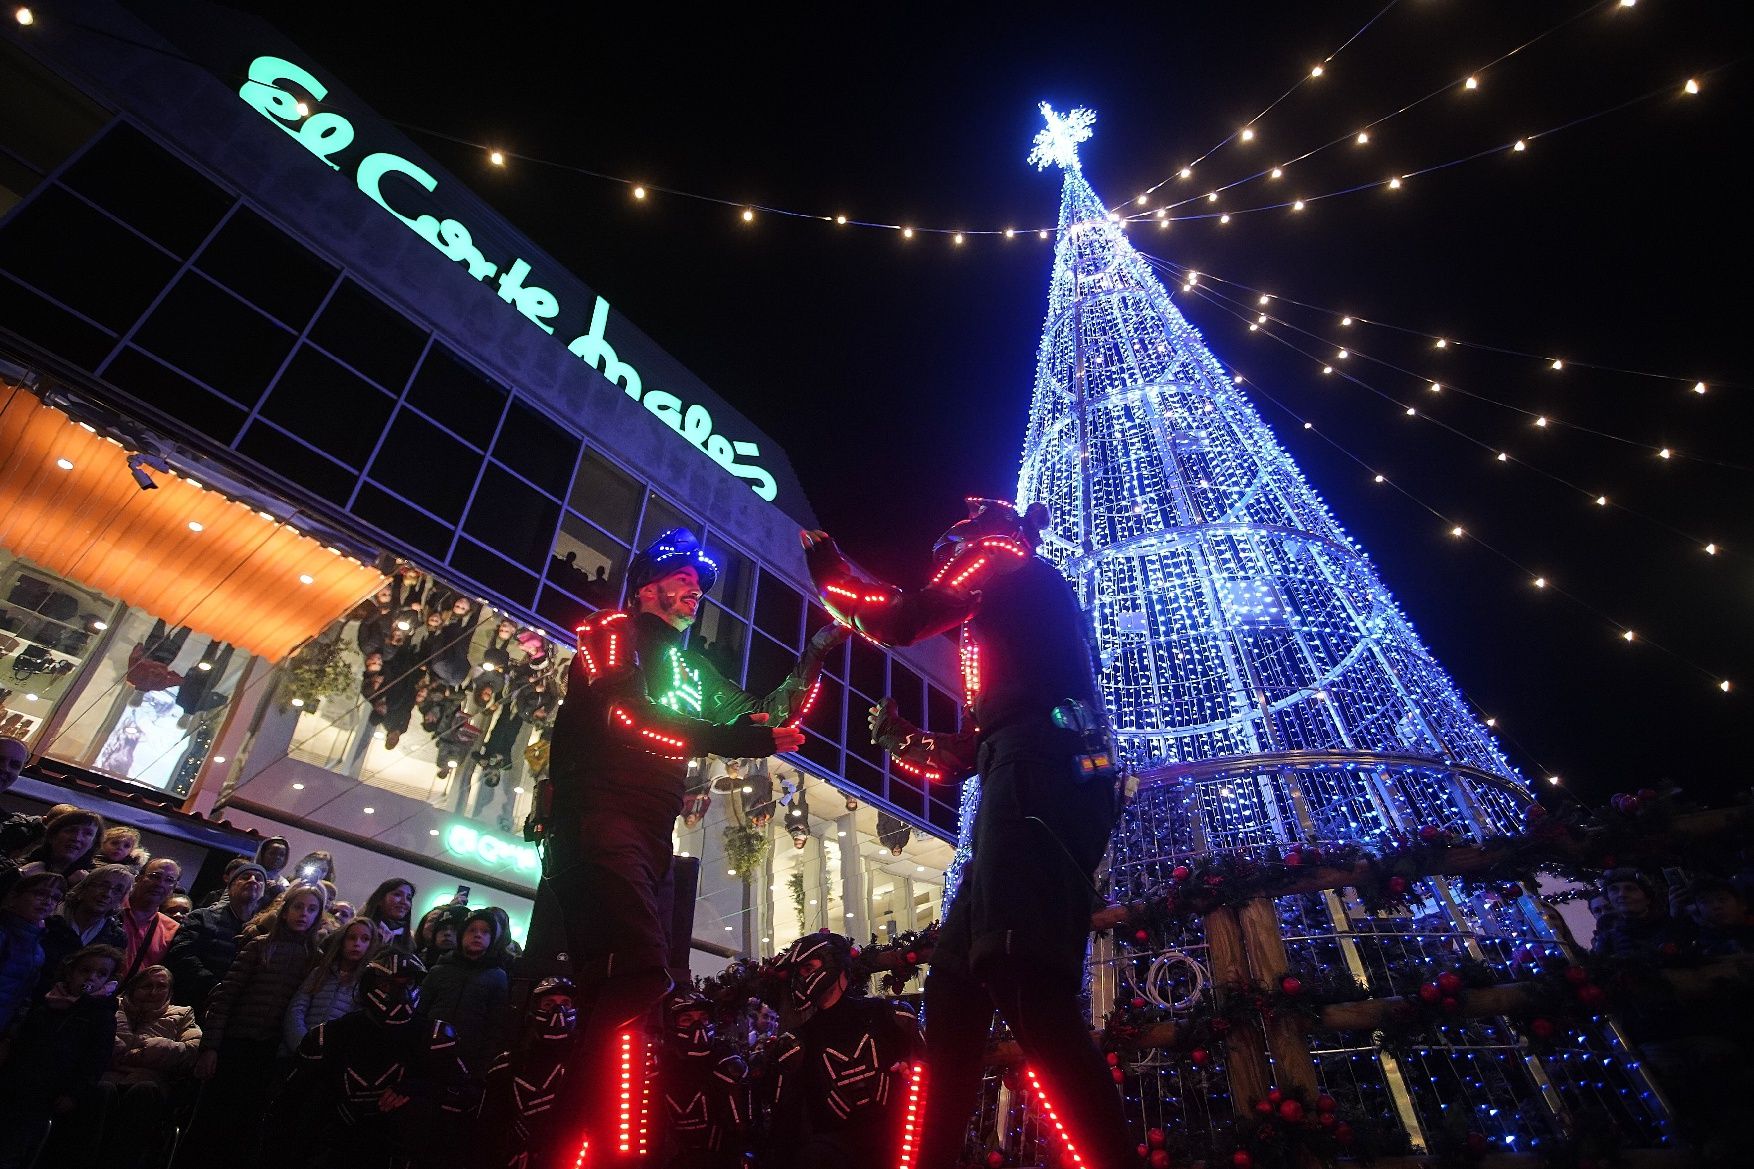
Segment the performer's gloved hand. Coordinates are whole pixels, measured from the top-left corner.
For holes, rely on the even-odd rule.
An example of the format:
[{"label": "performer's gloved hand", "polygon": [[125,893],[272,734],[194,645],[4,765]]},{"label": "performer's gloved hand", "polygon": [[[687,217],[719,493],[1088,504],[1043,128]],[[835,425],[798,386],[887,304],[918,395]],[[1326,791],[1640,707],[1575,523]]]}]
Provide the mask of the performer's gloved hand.
[{"label": "performer's gloved hand", "polygon": [[817,631],[809,640],[803,658],[806,663],[819,663],[848,639],[850,631],[847,627],[836,622],[831,622]]},{"label": "performer's gloved hand", "polygon": [[818,530],[800,531],[800,540],[805,552],[807,565],[813,581],[820,589],[827,579],[846,570],[846,562],[832,538],[826,532]]},{"label": "performer's gloved hand", "polygon": [[871,707],[868,716],[868,723],[872,743],[891,753],[902,751],[922,733],[921,729],[900,716],[898,707],[893,698],[885,698],[882,702]]},{"label": "performer's gloved hand", "polygon": [[805,733],[800,729],[792,725],[768,726],[770,716],[764,712],[747,714],[735,725],[756,728],[767,732],[768,741],[765,745],[766,749],[751,751],[747,757],[754,758],[800,750],[805,740]]}]

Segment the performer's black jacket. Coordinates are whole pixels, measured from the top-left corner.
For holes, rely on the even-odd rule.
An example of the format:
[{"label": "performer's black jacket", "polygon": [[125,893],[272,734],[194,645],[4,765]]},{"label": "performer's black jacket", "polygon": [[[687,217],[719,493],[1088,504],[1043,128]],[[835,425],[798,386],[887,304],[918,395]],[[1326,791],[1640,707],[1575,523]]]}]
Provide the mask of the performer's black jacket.
[{"label": "performer's black jacket", "polygon": [[[582,813],[610,810],[667,826],[682,810],[687,759],[712,754],[728,758],[761,757],[772,753],[772,729],[801,712],[821,669],[822,653],[812,644],[791,674],[767,696],[751,695],[728,680],[702,654],[681,647],[681,634],[656,616],[615,611],[599,614],[580,631],[581,649],[572,664],[566,696],[557,713],[552,741],[550,778],[554,818],[563,823]],[[659,702],[675,688],[677,664],[698,676],[699,709],[674,709]],[[752,723],[746,715],[767,713],[767,724]]]}]

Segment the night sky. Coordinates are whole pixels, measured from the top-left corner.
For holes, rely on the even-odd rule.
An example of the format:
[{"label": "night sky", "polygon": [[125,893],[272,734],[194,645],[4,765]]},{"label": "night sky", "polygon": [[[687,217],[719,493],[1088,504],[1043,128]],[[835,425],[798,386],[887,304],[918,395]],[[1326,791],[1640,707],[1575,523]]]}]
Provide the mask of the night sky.
[{"label": "night sky", "polygon": [[[1748,787],[1745,735],[1754,701],[1754,372],[1749,369],[1744,281],[1751,257],[1746,165],[1754,43],[1747,6],[1711,0],[1463,3],[1403,0],[1256,125],[1257,140],[1222,147],[1186,182],[1169,177],[1253,116],[1384,7],[1382,0],[1055,8],[814,7],[786,19],[728,5],[709,15],[645,5],[648,17],[519,15],[518,6],[305,4],[258,9],[385,117],[528,155],[734,201],[739,207],[658,195],[636,203],[625,186],[520,161],[499,172],[479,152],[416,134],[418,142],[605,296],[787,449],[820,518],[857,560],[913,581],[932,541],[970,493],[1010,495],[1014,487],[1050,268],[1050,244],[977,235],[960,248],[944,238],[738,214],[742,203],[963,230],[1052,226],[1059,179],[1025,165],[1037,101],[1100,112],[1086,174],[1117,205],[1168,177],[1161,199],[1199,195],[1343,135],[1448,83],[1579,12],[1585,15],[1481,74],[1479,90],[1452,88],[1352,142],[1230,191],[1216,205],[1188,204],[1180,215],[1307,197],[1449,161],[1578,119],[1655,90],[1661,95],[1543,139],[1412,180],[1285,210],[1137,228],[1142,250],[1211,275],[1419,332],[1545,355],[1544,361],[1456,348],[1283,305],[1272,310],[1314,338],[1276,329],[1324,358],[1348,345],[1347,368],[1388,401],[1193,296],[1176,294],[1217,355],[1280,404],[1257,396],[1258,407],[1354,536],[1454,679],[1485,714],[1531,778],[1558,773],[1585,800],[1670,780],[1713,802]],[[1565,427],[1454,393],[1429,394],[1431,379],[1678,456]],[[1685,382],[1583,368],[1581,362],[1684,378]],[[1378,470],[1442,515],[1441,520],[1371,474]],[[1531,585],[1536,573],[1596,612]]]}]

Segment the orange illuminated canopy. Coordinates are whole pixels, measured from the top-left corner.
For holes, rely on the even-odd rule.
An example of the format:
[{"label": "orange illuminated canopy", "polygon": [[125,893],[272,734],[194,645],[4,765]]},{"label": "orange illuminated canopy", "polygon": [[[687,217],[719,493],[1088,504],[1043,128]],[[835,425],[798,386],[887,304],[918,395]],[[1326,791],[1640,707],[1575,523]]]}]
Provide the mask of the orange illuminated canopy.
[{"label": "orange illuminated canopy", "polygon": [[175,474],[149,471],[158,489],[143,490],[128,467],[128,451],[20,388],[0,384],[0,547],[43,568],[118,599],[174,626],[179,625],[278,661],[378,586],[383,577],[371,568],[304,535],[288,523]]}]

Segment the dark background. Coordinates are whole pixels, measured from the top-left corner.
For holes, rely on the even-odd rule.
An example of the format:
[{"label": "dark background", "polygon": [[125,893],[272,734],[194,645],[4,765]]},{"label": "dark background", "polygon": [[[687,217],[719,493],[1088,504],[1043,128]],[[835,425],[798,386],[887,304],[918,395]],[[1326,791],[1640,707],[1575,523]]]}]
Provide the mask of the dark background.
[{"label": "dark background", "polygon": [[[1226,195],[1215,211],[1317,194],[1455,159],[1667,87],[1661,96],[1508,152],[1381,189],[1284,210],[1134,229],[1143,250],[1211,274],[1416,330],[1571,360],[1571,367],[1456,348],[1282,306],[1274,311],[1327,340],[1286,337],[1319,354],[1344,343],[1420,376],[1353,358],[1345,367],[1392,400],[1336,378],[1201,298],[1176,294],[1217,354],[1261,386],[1260,409],[1388,583],[1433,650],[1532,779],[1556,773],[1583,799],[1670,780],[1713,802],[1746,788],[1754,537],[1746,273],[1751,251],[1746,156],[1754,43],[1744,5],[1682,0],[1637,4],[1403,0],[1259,124],[1255,143],[1227,145],[1162,196],[1197,195],[1354,130],[1582,11],[1583,17],[1482,74],[1479,91],[1450,90],[1374,130],[1370,146],[1340,145]],[[1051,244],[974,235],[967,243],[762,214],[744,225],[741,203],[950,229],[1052,226],[1059,182],[1025,165],[1039,100],[1100,111],[1084,168],[1099,192],[1118,205],[1218,143],[1383,8],[1382,2],[1200,3],[1067,10],[817,7],[786,16],[763,6],[576,13],[511,6],[326,4],[256,7],[385,117],[560,163],[733,201],[732,207],[659,194],[637,203],[625,186],[525,160],[494,170],[478,150],[418,134],[420,143],[785,446],[824,525],[864,564],[912,580],[965,493],[1013,493],[1051,262]],[[1680,453],[1674,459],[1450,393],[1426,394],[1429,379]],[[1381,471],[1445,518],[1380,485],[1340,447]],[[1677,375],[1666,380],[1581,368],[1583,362]],[[1539,572],[1589,607],[1531,587]],[[1451,539],[1452,522],[1485,541]]]}]

